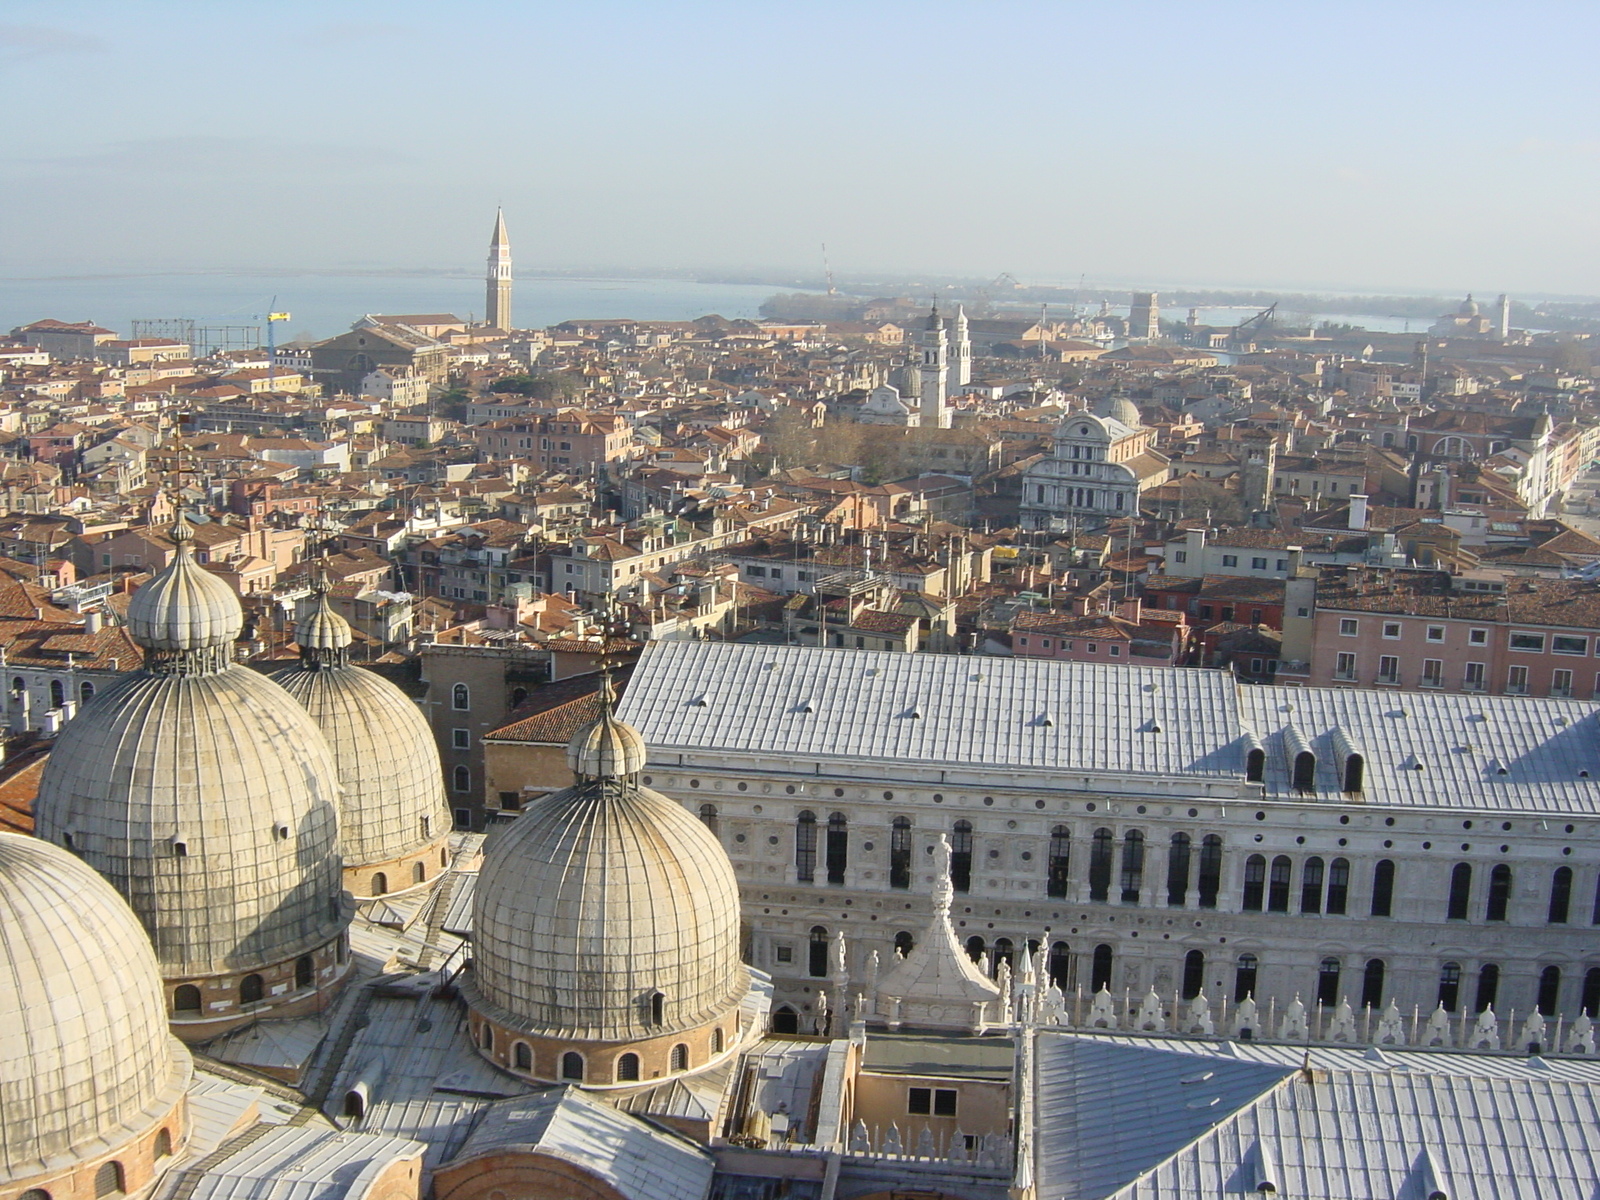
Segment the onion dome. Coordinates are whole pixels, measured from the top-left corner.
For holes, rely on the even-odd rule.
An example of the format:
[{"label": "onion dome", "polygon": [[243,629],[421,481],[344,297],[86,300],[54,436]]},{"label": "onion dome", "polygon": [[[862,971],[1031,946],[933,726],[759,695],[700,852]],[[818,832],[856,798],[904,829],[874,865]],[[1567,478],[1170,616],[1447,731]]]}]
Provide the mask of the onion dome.
[{"label": "onion dome", "polygon": [[180,514],[170,533],[177,550],[171,563],[135,593],[128,606],[127,617],[130,635],[156,657],[182,656],[191,666],[196,659],[215,659],[219,653],[226,658],[244,623],[240,602],[228,584],[195,561],[192,550],[193,528]]},{"label": "onion dome", "polygon": [[241,623],[240,605],[226,585],[195,564],[187,546],[185,521],[173,528],[179,551],[171,564],[137,592],[128,609],[132,636],[148,651],[146,669],[122,676],[61,730],[42,776],[34,811],[38,836],[72,848],[120,891],[153,939],[162,971],[169,979],[229,974],[283,962],[337,939],[344,927],[338,832],[338,775],[328,746],[305,709],[274,682],[230,661],[229,646]]},{"label": "onion dome", "polygon": [[377,673],[347,662],[352,635],[348,622],[329,605],[325,591],[319,588],[314,604],[296,626],[295,635],[301,651],[301,663],[274,673],[270,678],[301,703],[321,731],[332,752],[341,788],[340,811],[341,846],[346,870],[397,862],[430,846],[448,834],[450,823],[435,740],[426,718],[405,694]]},{"label": "onion dome", "polygon": [[[0,1186],[67,1173],[82,1160],[112,1152],[170,1116],[181,1101],[193,1070],[187,1052],[168,1034],[158,966],[143,930],[125,902],[93,870],[66,852],[34,838],[0,832],[0,1036]],[[176,1143],[182,1131],[173,1125],[168,1136]]]},{"label": "onion dome", "polygon": [[732,865],[716,836],[679,804],[637,782],[645,748],[638,732],[614,717],[604,692],[602,717],[574,738],[568,752],[580,782],[533,805],[488,846],[474,899],[474,1006],[504,1026],[540,1036],[611,1042],[659,1036],[704,1025],[732,1013],[749,989],[749,976],[739,957],[739,897]]}]

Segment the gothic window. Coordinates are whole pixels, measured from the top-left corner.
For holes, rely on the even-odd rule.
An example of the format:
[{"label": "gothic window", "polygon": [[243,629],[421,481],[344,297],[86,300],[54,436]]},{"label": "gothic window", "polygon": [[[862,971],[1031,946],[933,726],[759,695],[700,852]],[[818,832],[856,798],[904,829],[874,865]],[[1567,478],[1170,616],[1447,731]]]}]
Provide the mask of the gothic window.
[{"label": "gothic window", "polygon": [[1478,976],[1474,1008],[1474,1013],[1481,1013],[1493,1006],[1496,1000],[1499,977],[1499,967],[1495,963],[1481,965]]},{"label": "gothic window", "polygon": [[1540,974],[1537,995],[1536,1006],[1540,1014],[1547,1017],[1555,1016],[1557,1011],[1561,981],[1561,972],[1559,967],[1552,965],[1544,968]]},{"label": "gothic window", "polygon": [[1571,867],[1563,866],[1555,870],[1552,879],[1548,910],[1548,923],[1564,924],[1568,921],[1573,878],[1573,873]]},{"label": "gothic window", "polygon": [[1437,1002],[1449,1012],[1455,1012],[1458,1006],[1461,971],[1460,964],[1452,961],[1443,964],[1440,972]]},{"label": "gothic window", "polygon": [[452,706],[455,711],[468,711],[470,707],[470,692],[467,685],[463,683],[457,683],[452,690]]},{"label": "gothic window", "polygon": [[1138,904],[1140,899],[1144,861],[1144,834],[1134,829],[1125,835],[1122,856],[1121,883],[1121,901],[1125,903]]},{"label": "gothic window", "polygon": [[1234,1003],[1241,1003],[1247,998],[1252,997],[1256,989],[1259,963],[1255,955],[1247,953],[1239,956],[1236,963]]},{"label": "gothic window", "polygon": [[1350,863],[1345,858],[1336,858],[1329,864],[1325,911],[1330,915],[1345,915],[1347,908],[1350,872]]},{"label": "gothic window", "polygon": [[1371,959],[1365,964],[1361,999],[1362,1008],[1377,1009],[1382,1008],[1384,987],[1385,965],[1382,959]]},{"label": "gothic window", "polygon": [[616,1062],[616,1081],[621,1082],[628,1082],[639,1081],[640,1061],[638,1054],[629,1052],[621,1055]]},{"label": "gothic window", "polygon": [[1486,921],[1505,921],[1512,887],[1512,872],[1508,865],[1502,863],[1496,865],[1491,871],[1489,891],[1486,907]]},{"label": "gothic window", "polygon": [[842,812],[834,812],[829,816],[826,833],[825,862],[827,881],[830,885],[839,886],[844,884],[848,853],[848,839],[847,820]]},{"label": "gothic window", "polygon": [[773,1012],[770,1025],[773,1034],[793,1034],[798,1033],[798,1013],[788,1005],[783,1005]]},{"label": "gothic window", "polygon": [[814,926],[810,932],[808,947],[808,973],[811,977],[818,978],[826,977],[828,972],[828,950],[829,944],[827,930],[821,926]]},{"label": "gothic window", "polygon": [[1272,861],[1268,884],[1268,912],[1288,913],[1291,882],[1292,865],[1288,856],[1277,856]]},{"label": "gothic window", "polygon": [[1108,944],[1096,945],[1093,955],[1091,990],[1094,994],[1109,987],[1112,980],[1113,956],[1113,948]]},{"label": "gothic window", "polygon": [[1167,880],[1167,902],[1170,907],[1184,907],[1189,881],[1191,850],[1191,838],[1186,832],[1173,833],[1170,840]]},{"label": "gothic window", "polygon": [[1205,963],[1204,954],[1199,950],[1191,950],[1185,954],[1181,995],[1184,1000],[1192,1000],[1203,991]]},{"label": "gothic window", "polygon": [[1089,868],[1090,900],[1102,902],[1108,901],[1113,859],[1113,834],[1109,828],[1099,828],[1093,833]]},{"label": "gothic window", "polygon": [[973,846],[972,827],[971,823],[965,820],[958,820],[954,826],[951,842],[951,855],[950,878],[955,891],[964,893],[970,891]]},{"label": "gothic window", "polygon": [[815,874],[817,839],[816,814],[807,809],[798,815],[796,823],[796,841],[795,845],[796,877],[799,882],[813,882]]},{"label": "gothic window", "polygon": [[1266,872],[1266,858],[1259,854],[1252,854],[1246,860],[1245,867],[1242,900],[1243,911],[1260,912],[1263,906]]},{"label": "gothic window", "polygon": [[1333,1008],[1338,1002],[1341,965],[1337,958],[1329,957],[1323,959],[1319,966],[1317,982],[1317,1003],[1325,1008]]},{"label": "gothic window", "polygon": [[1047,895],[1056,898],[1067,898],[1069,885],[1070,829],[1064,825],[1055,825],[1051,832],[1048,855],[1047,874]]},{"label": "gothic window", "polygon": [[1198,882],[1198,907],[1214,909],[1217,905],[1222,873],[1222,840],[1220,835],[1213,834],[1203,837],[1199,859]]},{"label": "gothic window", "polygon": [[894,818],[891,826],[890,845],[890,888],[905,889],[910,888],[911,876],[912,824],[909,818],[902,816]]},{"label": "gothic window", "polygon": [[1316,914],[1321,912],[1324,869],[1324,860],[1317,855],[1306,860],[1302,870],[1302,890],[1300,910],[1303,914]]},{"label": "gothic window", "polygon": [[1388,917],[1392,915],[1392,903],[1395,878],[1395,866],[1392,860],[1381,860],[1375,864],[1370,914],[1374,917]]},{"label": "gothic window", "polygon": [[1447,920],[1466,920],[1468,916],[1472,869],[1468,863],[1457,863],[1452,870],[1447,905]]},{"label": "gothic window", "polygon": [[561,1062],[561,1079],[581,1082],[584,1078],[584,1061],[582,1055],[575,1051],[569,1051],[563,1054]]}]

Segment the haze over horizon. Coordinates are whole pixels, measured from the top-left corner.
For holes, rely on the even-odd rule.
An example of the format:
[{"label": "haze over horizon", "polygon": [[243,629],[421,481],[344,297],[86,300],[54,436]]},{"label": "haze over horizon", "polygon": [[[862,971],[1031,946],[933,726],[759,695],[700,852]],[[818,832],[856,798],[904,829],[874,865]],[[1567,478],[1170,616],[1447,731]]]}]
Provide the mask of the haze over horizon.
[{"label": "haze over horizon", "polygon": [[821,242],[840,276],[1016,276],[1020,279],[1355,291],[1595,294],[1600,258],[1592,201],[1600,173],[1596,83],[1585,53],[1600,31],[1600,8],[1569,3],[1506,8],[1482,3],[1286,7],[1280,4],[818,4],[801,11],[730,4],[459,4],[446,11],[411,2],[282,3],[269,10],[182,2],[61,6],[14,0],[0,29],[0,91],[9,109],[0,174],[10,200],[0,273],[9,277],[157,271],[477,269],[497,204],[504,204],[519,268],[820,273]]}]

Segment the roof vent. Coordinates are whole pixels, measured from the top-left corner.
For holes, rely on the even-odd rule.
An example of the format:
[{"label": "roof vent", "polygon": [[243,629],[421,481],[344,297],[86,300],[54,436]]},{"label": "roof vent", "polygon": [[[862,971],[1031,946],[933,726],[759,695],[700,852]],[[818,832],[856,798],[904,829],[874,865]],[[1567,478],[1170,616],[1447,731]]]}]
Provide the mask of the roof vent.
[{"label": "roof vent", "polygon": [[706,694],[701,694],[690,700],[688,705],[696,707],[708,707],[708,700]]},{"label": "roof vent", "polygon": [[1413,1167],[1413,1171],[1419,1185],[1416,1193],[1426,1200],[1450,1200],[1447,1178],[1438,1159],[1425,1146],[1418,1156]]},{"label": "roof vent", "polygon": [[811,713],[815,712],[815,702],[810,699],[805,699],[796,704],[791,711],[797,713]]},{"label": "roof vent", "polygon": [[921,719],[925,716],[919,702],[903,712],[902,716],[907,719]]},{"label": "roof vent", "polygon": [[1035,727],[1053,727],[1056,723],[1053,714],[1045,712],[1038,715],[1032,723]]},{"label": "roof vent", "polygon": [[1250,1175],[1253,1191],[1262,1194],[1277,1194],[1279,1174],[1274,1156],[1264,1141],[1258,1140],[1253,1148],[1250,1164]]},{"label": "roof vent", "polygon": [[1183,1085],[1192,1085],[1202,1083],[1214,1077],[1214,1071],[1206,1071],[1181,1078],[1179,1082]]},{"label": "roof vent", "polygon": [[1140,732],[1151,733],[1159,733],[1163,731],[1161,726],[1157,718],[1152,718],[1141,728]]}]

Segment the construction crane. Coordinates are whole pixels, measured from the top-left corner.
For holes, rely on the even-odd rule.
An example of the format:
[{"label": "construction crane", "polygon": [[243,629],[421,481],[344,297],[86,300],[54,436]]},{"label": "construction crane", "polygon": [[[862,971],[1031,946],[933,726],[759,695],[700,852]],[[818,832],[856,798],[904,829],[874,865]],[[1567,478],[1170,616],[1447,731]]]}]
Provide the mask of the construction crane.
[{"label": "construction crane", "polygon": [[1024,286],[1015,276],[1008,272],[1002,272],[988,285],[992,288],[1008,287],[1013,290],[1022,290]]},{"label": "construction crane", "polygon": [[1275,315],[1278,305],[1276,301],[1270,306],[1244,321],[1234,328],[1233,335],[1235,341],[1242,341],[1244,334],[1248,331],[1264,329],[1275,323]]},{"label": "construction crane", "polygon": [[[275,391],[276,365],[275,324],[279,322],[288,322],[291,318],[291,313],[280,311],[269,311],[266,315],[268,347],[269,392]],[[275,310],[277,297],[273,296],[270,307]]]}]

